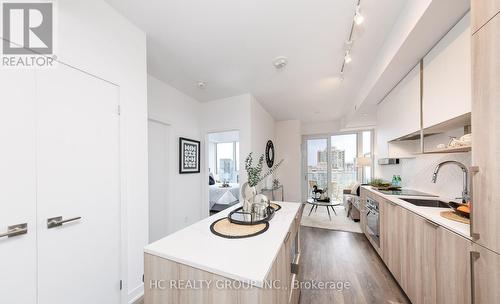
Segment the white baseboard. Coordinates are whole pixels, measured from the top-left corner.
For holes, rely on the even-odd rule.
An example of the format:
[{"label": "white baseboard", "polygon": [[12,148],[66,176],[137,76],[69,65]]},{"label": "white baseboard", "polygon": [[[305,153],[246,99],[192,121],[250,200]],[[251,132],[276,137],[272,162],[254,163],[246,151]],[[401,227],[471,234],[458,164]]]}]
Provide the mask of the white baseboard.
[{"label": "white baseboard", "polygon": [[142,284],[134,288],[130,293],[129,291],[128,298],[129,299],[128,302],[129,304],[133,304],[143,296],[144,292],[144,285]]}]

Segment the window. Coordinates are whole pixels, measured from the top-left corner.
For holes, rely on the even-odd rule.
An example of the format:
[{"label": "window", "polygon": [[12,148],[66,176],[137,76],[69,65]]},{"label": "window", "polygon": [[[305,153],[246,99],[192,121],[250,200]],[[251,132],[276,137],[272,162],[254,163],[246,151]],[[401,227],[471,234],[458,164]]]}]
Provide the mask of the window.
[{"label": "window", "polygon": [[238,162],[239,162],[239,143],[237,142],[228,142],[224,143],[216,143],[216,173],[220,182],[226,181],[228,182],[235,183],[237,182],[237,178],[239,166]]},{"label": "window", "polygon": [[[362,132],[362,155],[363,157],[372,158],[372,131],[366,131]],[[363,183],[368,182],[372,179],[372,165],[368,166],[364,166],[362,169],[362,181]]]}]

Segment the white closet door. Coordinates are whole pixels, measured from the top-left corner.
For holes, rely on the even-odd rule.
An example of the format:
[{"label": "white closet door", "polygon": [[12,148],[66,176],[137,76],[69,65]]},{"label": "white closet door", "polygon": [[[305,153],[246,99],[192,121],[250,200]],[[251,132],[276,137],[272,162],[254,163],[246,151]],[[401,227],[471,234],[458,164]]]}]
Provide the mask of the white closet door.
[{"label": "white closet door", "polygon": [[[120,303],[120,200],[119,177],[119,118],[117,110],[119,102],[118,87],[69,67],[59,64],[55,69],[36,71],[37,101],[37,172],[38,260],[38,304],[59,304]],[[80,219],[49,229],[47,225],[47,219],[60,216],[65,220],[80,216]]]},{"label": "white closet door", "polygon": [[169,196],[168,178],[169,168],[168,164],[169,160],[169,126],[162,123],[150,120],[148,128],[149,162],[149,241],[153,242],[166,236],[169,232],[168,227],[169,222],[168,218],[169,212],[168,208]]},{"label": "white closet door", "polygon": [[34,72],[27,70],[9,70],[1,69],[0,74],[0,86],[1,90],[0,105],[0,234],[7,232],[8,227],[16,224],[27,223],[28,233],[11,237],[0,237],[0,303],[19,304],[29,304],[36,303],[36,248],[35,165],[35,123]]}]

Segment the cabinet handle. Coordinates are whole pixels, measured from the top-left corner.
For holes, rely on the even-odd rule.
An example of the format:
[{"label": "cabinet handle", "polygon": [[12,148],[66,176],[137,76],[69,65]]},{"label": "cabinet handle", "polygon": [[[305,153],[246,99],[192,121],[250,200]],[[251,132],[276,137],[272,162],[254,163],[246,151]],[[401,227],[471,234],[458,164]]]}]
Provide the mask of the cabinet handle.
[{"label": "cabinet handle", "polygon": [[61,226],[66,223],[74,221],[79,220],[82,218],[80,217],[76,217],[63,220],[64,219],[60,216],[56,217],[55,217],[47,219],[47,228],[50,229],[56,227]]},{"label": "cabinet handle", "polygon": [[470,191],[469,195],[472,202],[471,206],[470,223],[469,227],[470,231],[470,234],[473,241],[477,241],[480,237],[480,234],[474,232],[473,218],[475,217],[473,216],[474,210],[474,203],[473,196],[474,192],[473,188],[474,182],[474,178],[475,174],[479,172],[479,167],[477,166],[473,166],[469,168],[469,171],[471,175],[470,184]]},{"label": "cabinet handle", "polygon": [[474,269],[474,262],[480,257],[480,253],[475,251],[470,251],[470,261],[471,281],[471,304],[475,304],[475,288]]},{"label": "cabinet handle", "polygon": [[430,220],[426,219],[425,220],[426,222],[435,228],[438,228],[439,226],[438,224]]},{"label": "cabinet handle", "polygon": [[286,243],[288,240],[290,236],[291,232],[292,231],[288,231],[288,232],[285,238],[284,242]]},{"label": "cabinet handle", "polygon": [[23,224],[18,224],[10,226],[8,226],[8,228],[7,232],[0,234],[0,238],[4,237],[8,237],[8,238],[20,235],[25,234],[28,232],[27,223],[21,223]]}]

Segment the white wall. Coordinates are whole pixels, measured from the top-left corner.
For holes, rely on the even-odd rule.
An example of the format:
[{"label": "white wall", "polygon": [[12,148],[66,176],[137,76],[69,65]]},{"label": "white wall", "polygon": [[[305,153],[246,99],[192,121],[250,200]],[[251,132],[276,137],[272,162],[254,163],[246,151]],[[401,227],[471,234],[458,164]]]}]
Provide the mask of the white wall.
[{"label": "white wall", "polygon": [[[252,97],[251,100],[251,128],[252,144],[251,146],[256,158],[260,155],[265,153],[266,145],[268,140],[272,140],[274,143],[275,137],[275,123],[274,119],[260,104],[256,99]],[[268,188],[272,187],[272,181],[274,178],[274,174],[267,177],[266,180],[261,183],[261,187],[265,186]],[[264,175],[269,169],[267,166],[265,159],[264,158],[263,173]],[[275,157],[275,163],[279,162],[279,158]]]},{"label": "white wall", "polygon": [[301,129],[302,136],[303,135],[311,135],[324,134],[337,133],[341,131],[341,124],[340,120],[336,120],[338,121],[315,122],[311,122],[303,123]]},{"label": "white wall", "polygon": [[301,155],[301,122],[298,120],[289,120],[285,121],[277,121],[275,127],[275,140],[276,160],[284,159],[285,160],[277,172],[277,177],[284,187],[285,199],[286,201],[301,202],[302,198],[301,191],[301,174],[302,170],[301,166],[302,162]]},{"label": "white wall", "polygon": [[[239,130],[240,146],[240,168],[244,168],[244,161],[247,155],[252,151],[251,118],[251,107],[252,98],[250,94],[235,96],[204,103],[201,103],[201,111],[200,120],[203,137],[205,142],[209,141],[207,137],[208,133],[236,130]],[[246,174],[241,169],[240,180],[240,184],[246,183]],[[208,162],[208,153],[204,158],[205,160],[202,165],[202,171],[205,166],[204,172],[207,172],[206,165]],[[202,201],[208,202],[208,180],[206,184],[206,199]],[[208,215],[208,204],[205,204],[206,212]]]},{"label": "white wall", "polygon": [[126,241],[124,267],[124,289],[127,294],[125,298],[132,299],[142,293],[143,257],[143,247],[148,241],[148,223],[147,123],[147,96],[146,35],[118,13],[102,0],[73,1],[69,0],[53,1],[56,5],[55,42],[56,47],[55,52],[59,60],[74,67],[114,83],[120,87],[121,119],[121,146],[122,198],[125,203],[126,227],[123,233]]},{"label": "white wall", "polygon": [[170,191],[169,204],[168,232],[171,233],[197,221],[204,217],[200,205],[202,198],[202,183],[208,183],[208,179],[203,173],[197,174],[179,174],[179,137],[184,137],[201,141],[200,124],[200,103],[192,98],[163,82],[151,76],[148,76],[148,114],[150,119],[154,119],[170,125],[170,143],[169,152],[170,158],[169,163],[170,173],[169,180],[170,184],[169,187]]}]

